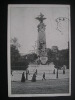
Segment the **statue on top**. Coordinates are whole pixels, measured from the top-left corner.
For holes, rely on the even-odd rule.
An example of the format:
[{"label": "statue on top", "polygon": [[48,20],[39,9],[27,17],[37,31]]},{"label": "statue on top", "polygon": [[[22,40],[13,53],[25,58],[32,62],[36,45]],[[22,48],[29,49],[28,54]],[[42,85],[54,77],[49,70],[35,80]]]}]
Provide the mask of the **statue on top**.
[{"label": "statue on top", "polygon": [[43,20],[47,19],[43,17],[45,16],[41,13],[40,14],[38,17],[35,18],[41,22],[39,23],[43,23]]}]

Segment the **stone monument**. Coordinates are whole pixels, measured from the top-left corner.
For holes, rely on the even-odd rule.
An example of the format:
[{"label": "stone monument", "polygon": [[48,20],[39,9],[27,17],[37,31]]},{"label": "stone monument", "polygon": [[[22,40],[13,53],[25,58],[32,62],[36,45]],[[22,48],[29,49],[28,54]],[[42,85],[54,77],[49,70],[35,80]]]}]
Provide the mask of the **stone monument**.
[{"label": "stone monument", "polygon": [[48,57],[47,56],[46,43],[45,29],[46,25],[42,22],[47,18],[44,18],[44,16],[41,12],[40,15],[37,17],[35,18],[40,21],[39,25],[37,26],[38,30],[38,35],[37,48],[37,54],[41,63],[42,64],[46,64]]},{"label": "stone monument", "polygon": [[[40,22],[37,27],[38,28],[37,33],[38,31],[38,36],[37,40],[38,38],[37,43],[37,53],[38,59],[35,61],[36,63],[31,64],[33,63],[29,64],[28,70],[29,70],[28,80],[32,80],[32,78],[34,74],[36,71],[37,69],[36,80],[42,80],[43,73],[45,73],[46,79],[54,78],[55,80],[55,74],[51,75],[50,73],[53,73],[54,69],[54,66],[52,62],[50,65],[47,65],[48,56],[47,55],[46,40],[45,31],[46,25],[42,22],[47,18],[44,18],[44,16],[41,12],[40,15],[37,17],[35,18]],[[40,62],[39,64],[37,63]]]}]

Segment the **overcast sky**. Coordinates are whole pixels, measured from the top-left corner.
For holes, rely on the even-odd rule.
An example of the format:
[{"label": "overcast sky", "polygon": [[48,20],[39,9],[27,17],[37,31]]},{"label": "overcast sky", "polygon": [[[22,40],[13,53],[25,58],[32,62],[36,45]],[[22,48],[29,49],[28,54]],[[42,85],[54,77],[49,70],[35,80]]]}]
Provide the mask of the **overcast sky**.
[{"label": "overcast sky", "polygon": [[[38,34],[37,27],[38,23],[39,25],[39,21],[35,19],[40,13],[40,11],[43,15],[44,13],[44,17],[47,18],[44,22],[46,26],[45,35],[46,33],[46,42],[47,48],[51,48],[53,46],[58,46],[59,49],[66,49],[68,47],[68,43],[66,42],[68,42],[69,26],[70,25],[69,22],[70,18],[69,13],[69,7],[67,6],[60,6],[56,7],[56,6],[51,7],[53,6],[43,7],[44,6],[40,7],[36,7],[38,6],[33,7],[29,7],[25,6],[27,7],[21,6],[22,7],[17,6],[17,7],[12,6],[10,10],[10,37],[12,38],[16,37],[21,46],[19,50],[21,51],[19,52],[25,54],[31,52],[29,51],[33,50],[33,46],[35,45],[35,41],[37,41]],[[56,19],[60,17],[63,18],[63,17],[66,18],[63,22],[62,19],[58,24],[58,26],[56,20]]]}]

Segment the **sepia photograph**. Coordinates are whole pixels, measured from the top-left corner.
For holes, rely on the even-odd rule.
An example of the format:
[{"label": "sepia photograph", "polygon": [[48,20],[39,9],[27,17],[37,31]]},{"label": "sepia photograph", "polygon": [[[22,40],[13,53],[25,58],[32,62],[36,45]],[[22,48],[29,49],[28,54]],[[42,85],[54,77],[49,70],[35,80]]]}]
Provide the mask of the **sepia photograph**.
[{"label": "sepia photograph", "polygon": [[66,96],[71,96],[71,22],[70,9],[70,5],[66,5],[58,4],[60,5],[54,4],[55,5],[49,4],[9,4],[8,7],[7,32],[7,61],[8,65],[7,69],[8,77],[8,97],[43,97]]}]

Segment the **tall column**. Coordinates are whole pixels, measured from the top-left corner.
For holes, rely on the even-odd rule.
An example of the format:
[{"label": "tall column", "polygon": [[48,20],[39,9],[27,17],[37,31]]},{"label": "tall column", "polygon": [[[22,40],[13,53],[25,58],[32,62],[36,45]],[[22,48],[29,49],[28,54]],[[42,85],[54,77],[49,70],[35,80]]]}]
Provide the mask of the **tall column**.
[{"label": "tall column", "polygon": [[37,26],[38,30],[38,37],[37,48],[38,52],[37,50],[38,54],[39,58],[40,56],[40,60],[42,64],[46,64],[48,58],[47,57],[46,43],[45,29],[46,26],[43,22],[43,20],[47,19],[43,17],[45,16],[41,13],[40,14],[38,17],[35,18],[40,21],[39,25]]}]

